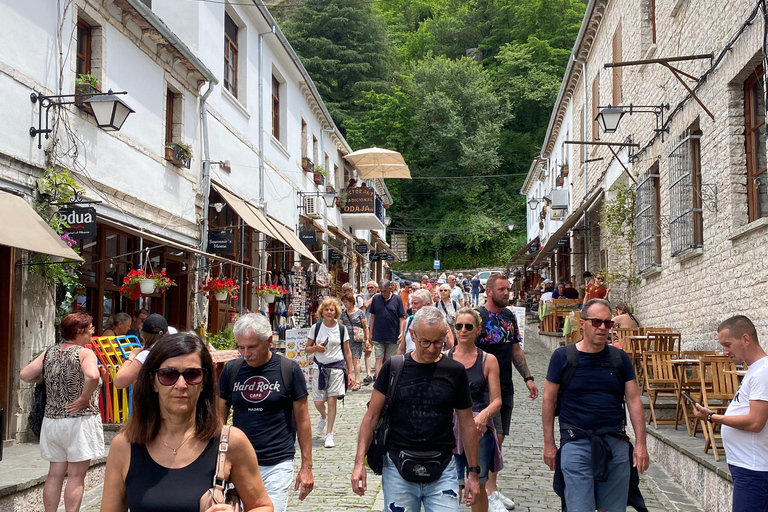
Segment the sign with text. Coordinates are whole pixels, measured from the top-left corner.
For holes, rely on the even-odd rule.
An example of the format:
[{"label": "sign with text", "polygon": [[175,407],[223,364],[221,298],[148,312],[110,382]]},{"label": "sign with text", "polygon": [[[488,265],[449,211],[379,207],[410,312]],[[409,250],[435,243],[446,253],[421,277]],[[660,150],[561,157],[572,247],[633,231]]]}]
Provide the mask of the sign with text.
[{"label": "sign with text", "polygon": [[372,252],[370,252],[369,255],[369,261],[374,262],[380,261],[381,260],[380,253]]},{"label": "sign with text", "polygon": [[315,230],[311,231],[300,231],[299,236],[300,240],[306,245],[312,245],[317,243],[317,234]]},{"label": "sign with text", "polygon": [[515,315],[517,322],[518,328],[520,333],[521,339],[520,345],[521,349],[524,349],[525,328],[526,316],[526,311],[525,307],[512,306],[508,306],[508,309],[512,310]]},{"label": "sign with text", "polygon": [[71,239],[91,239],[97,237],[96,215],[95,208],[91,207],[83,208],[70,207],[72,208],[62,208],[57,211],[60,220],[67,223],[69,227],[65,228],[65,233],[67,233]]},{"label": "sign with text", "polygon": [[360,254],[367,254],[368,250],[368,246],[365,244],[356,244],[355,249],[356,247],[356,251]]},{"label": "sign with text", "polygon": [[434,260],[433,269],[435,270],[439,270],[440,268],[440,260]]},{"label": "sign with text", "polygon": [[375,193],[373,188],[364,187],[357,187],[355,188],[347,189],[347,200],[345,205],[342,209],[342,213],[367,214],[375,214]]},{"label": "sign with text", "polygon": [[395,261],[395,256],[391,254],[387,254],[386,259],[386,261],[391,262]]},{"label": "sign with text", "polygon": [[339,251],[333,249],[329,249],[328,252],[328,257],[329,261],[339,261],[343,259],[343,257],[342,253],[338,252]]},{"label": "sign with text", "polygon": [[407,255],[408,251],[407,246],[407,240],[408,234],[396,233],[391,235],[391,246],[393,251],[398,257],[403,262],[407,261]]},{"label": "sign with text", "polygon": [[230,254],[234,252],[234,237],[232,232],[218,232],[216,233],[209,233],[208,240],[208,252],[215,254]]},{"label": "sign with text", "polygon": [[311,385],[311,379],[310,368],[312,363],[311,358],[305,351],[305,346],[310,333],[310,328],[304,329],[290,329],[285,331],[285,344],[286,350],[285,354],[287,358],[296,361],[305,377],[308,385]]},{"label": "sign with text", "polygon": [[568,236],[565,236],[558,240],[557,245],[559,247],[568,247],[570,239]]},{"label": "sign with text", "polygon": [[528,247],[528,253],[531,254],[538,252],[539,248],[538,245],[532,245]]}]

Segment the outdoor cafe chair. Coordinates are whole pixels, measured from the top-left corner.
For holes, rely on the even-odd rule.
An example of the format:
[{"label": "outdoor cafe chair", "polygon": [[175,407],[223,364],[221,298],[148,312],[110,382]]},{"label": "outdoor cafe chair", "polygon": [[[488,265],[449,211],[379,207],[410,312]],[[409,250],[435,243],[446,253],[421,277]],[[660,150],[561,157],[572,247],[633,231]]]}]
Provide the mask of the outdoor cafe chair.
[{"label": "outdoor cafe chair", "polygon": [[[735,371],[736,367],[730,358],[726,356],[704,356],[700,358],[701,363],[700,372],[701,400],[703,406],[718,414],[724,414],[729,404],[735,397],[739,387],[739,381]],[[700,419],[705,436],[704,454],[712,449],[715,460],[719,461],[721,452],[725,454],[721,441],[720,426]]]},{"label": "outdoor cafe chair", "polygon": [[647,345],[649,350],[660,351],[676,351],[677,355],[679,356],[681,348],[681,335],[678,333],[667,333],[653,332],[648,334],[648,343]]},{"label": "outdoor cafe chair", "polygon": [[648,423],[653,423],[654,427],[658,429],[658,424],[675,424],[676,418],[661,419],[657,418],[656,407],[656,402],[659,397],[668,397],[677,398],[679,389],[678,381],[674,372],[673,367],[672,360],[678,358],[678,353],[674,351],[648,351],[644,354],[643,362],[646,390],[648,394],[650,409],[650,413]]}]

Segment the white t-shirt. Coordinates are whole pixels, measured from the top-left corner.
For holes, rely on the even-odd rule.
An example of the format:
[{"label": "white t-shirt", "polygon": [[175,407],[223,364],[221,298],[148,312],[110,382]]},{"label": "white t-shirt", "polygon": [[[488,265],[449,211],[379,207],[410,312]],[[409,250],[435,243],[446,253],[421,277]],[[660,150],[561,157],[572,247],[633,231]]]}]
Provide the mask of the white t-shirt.
[{"label": "white t-shirt", "polygon": [[[728,464],[754,471],[768,471],[768,423],[758,434],[721,425],[722,437]],[[763,358],[750,365],[735,398],[731,402],[726,411],[727,416],[745,415],[749,413],[751,400],[768,401],[768,356]]]},{"label": "white t-shirt", "polygon": [[[324,344],[327,339],[326,352],[315,352],[313,357],[322,364],[326,364],[339,361],[344,360],[344,355],[340,340],[339,324],[338,323],[332,327],[328,327],[322,322],[315,341],[316,345]],[[344,338],[345,342],[349,342],[349,336],[344,325],[341,323],[341,327],[345,332]],[[309,337],[311,340],[315,332],[315,324],[310,329]]]},{"label": "white t-shirt", "polygon": [[456,301],[459,305],[464,299],[464,295],[462,289],[457,285],[452,288],[451,289],[450,294],[450,298]]},{"label": "white t-shirt", "polygon": [[415,343],[412,338],[410,331],[412,322],[413,316],[412,316],[407,320],[407,325],[405,339],[406,344],[405,353],[409,353],[415,350]]},{"label": "white t-shirt", "polygon": [[145,349],[135,356],[135,360],[141,363],[141,364],[145,364],[147,358],[149,354],[149,349]]},{"label": "white t-shirt", "polygon": [[552,300],[552,298],[553,292],[546,292],[542,294],[540,299],[542,303],[543,302],[548,302]]}]

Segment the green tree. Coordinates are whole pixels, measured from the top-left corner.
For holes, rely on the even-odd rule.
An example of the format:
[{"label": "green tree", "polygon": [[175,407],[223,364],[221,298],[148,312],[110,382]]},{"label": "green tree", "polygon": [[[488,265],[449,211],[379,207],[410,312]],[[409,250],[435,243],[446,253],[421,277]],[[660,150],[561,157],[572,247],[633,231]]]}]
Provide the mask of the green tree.
[{"label": "green tree", "polygon": [[385,91],[392,72],[390,52],[391,48],[387,37],[385,21],[373,8],[371,3],[354,0],[306,0],[289,14],[282,28],[313,80],[337,125],[344,131],[348,121],[355,116],[355,102],[362,98],[363,94],[372,90]]}]

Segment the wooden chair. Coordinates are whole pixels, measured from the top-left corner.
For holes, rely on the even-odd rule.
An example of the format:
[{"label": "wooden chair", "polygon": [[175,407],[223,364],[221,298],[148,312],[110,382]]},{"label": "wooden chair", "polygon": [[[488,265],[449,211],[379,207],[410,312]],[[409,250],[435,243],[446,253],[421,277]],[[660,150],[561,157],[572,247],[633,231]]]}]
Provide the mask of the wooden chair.
[{"label": "wooden chair", "polygon": [[[681,391],[685,391],[693,397],[697,402],[701,402],[701,395],[700,358],[704,356],[718,356],[717,351],[683,351],[681,354],[681,359],[688,359],[698,361],[700,364],[682,365],[676,367],[683,374],[677,376],[681,386]],[[677,429],[680,421],[684,421],[689,436],[695,437],[698,431],[699,422],[695,417],[692,406],[686,399],[679,395],[676,407],[676,418],[675,429]],[[707,380],[707,389],[711,390],[711,380]]]},{"label": "wooden chair", "polygon": [[657,419],[655,410],[656,402],[659,397],[672,397],[676,399],[678,395],[678,381],[673,369],[672,359],[676,359],[679,354],[675,351],[647,351],[643,360],[646,390],[649,398],[650,412],[648,423],[653,423],[654,427],[658,428],[657,424],[675,424],[676,418],[662,419]]},{"label": "wooden chair", "polygon": [[673,328],[669,327],[644,327],[643,330],[643,334],[660,333],[671,333],[673,332]]},{"label": "wooden chair", "polygon": [[667,333],[653,332],[648,334],[648,349],[655,351],[676,351],[677,355],[679,356],[681,348],[681,335],[678,333]]},{"label": "wooden chair", "polygon": [[[718,414],[723,414],[739,389],[739,382],[736,373],[723,373],[727,371],[735,371],[735,365],[728,356],[705,356],[700,359],[701,363],[700,373],[701,399],[702,405]],[[701,423],[705,438],[704,454],[712,449],[715,460],[719,462],[720,452],[725,455],[725,450],[721,443],[720,425],[715,425],[702,419]]]},{"label": "wooden chair", "polygon": [[644,378],[645,368],[643,364],[644,355],[649,349],[649,339],[640,335],[634,339],[630,337],[630,341],[632,352],[633,361],[635,366],[636,378],[641,394],[645,393],[645,389]]},{"label": "wooden chair", "polygon": [[579,323],[581,312],[579,311],[574,311],[572,320],[576,323],[576,329],[571,332],[565,336],[565,345],[580,341],[583,337],[583,331]]}]

